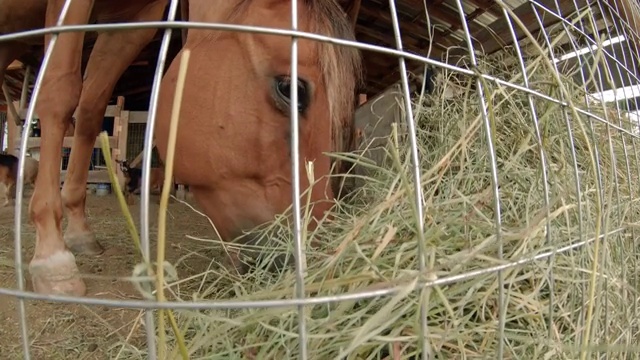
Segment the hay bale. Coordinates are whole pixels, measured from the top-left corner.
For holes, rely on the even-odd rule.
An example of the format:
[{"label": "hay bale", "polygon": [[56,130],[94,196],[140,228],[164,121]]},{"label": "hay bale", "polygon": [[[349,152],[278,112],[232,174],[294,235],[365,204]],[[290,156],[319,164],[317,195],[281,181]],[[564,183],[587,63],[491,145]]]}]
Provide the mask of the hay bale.
[{"label": "hay bale", "polygon": [[[424,195],[425,243],[418,241],[407,136],[389,136],[384,168],[362,160],[370,175],[352,204],[340,204],[333,221],[306,236],[323,241],[322,249],[306,249],[306,296],[335,296],[349,292],[386,291],[394,296],[375,296],[306,307],[309,359],[370,359],[389,354],[394,358],[410,358],[420,353],[420,304],[424,302],[427,319],[426,347],[439,359],[497,358],[502,330],[505,358],[576,358],[587,328],[591,331],[587,343],[602,350],[615,341],[622,350],[635,343],[639,326],[636,271],[638,242],[635,235],[639,210],[638,152],[636,144],[637,126],[623,116],[612,118],[613,113],[597,103],[588,104],[591,113],[615,123],[615,127],[574,110],[587,108],[583,88],[568,75],[555,76],[550,63],[540,56],[528,62],[530,88],[569,103],[568,107],[489,81],[482,81],[497,166],[501,231],[497,241],[491,160],[475,79],[458,79],[460,88],[467,89],[456,98],[442,102],[437,92],[428,102],[439,105],[421,108],[417,116],[422,191]],[[226,311],[177,312],[193,356],[211,359],[246,358],[296,358],[298,354],[298,311],[294,308],[260,309]],[[243,280],[221,273],[213,285],[203,289],[199,278],[192,287],[181,285],[182,296],[233,300],[292,299],[296,275],[291,270],[273,278],[258,270]],[[499,58],[482,59],[480,71],[510,82],[523,83],[516,63]],[[285,254],[293,252],[288,224],[276,224],[283,239]],[[419,278],[420,249],[424,252],[426,272]],[[421,280],[431,285],[423,291],[413,291]],[[543,155],[547,182],[543,181]]]}]

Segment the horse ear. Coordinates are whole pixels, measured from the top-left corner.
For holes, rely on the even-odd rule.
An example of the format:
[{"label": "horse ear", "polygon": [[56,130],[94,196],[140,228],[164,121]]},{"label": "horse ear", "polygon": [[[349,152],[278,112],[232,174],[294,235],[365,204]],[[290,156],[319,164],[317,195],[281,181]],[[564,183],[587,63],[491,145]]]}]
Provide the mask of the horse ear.
[{"label": "horse ear", "polygon": [[338,0],[338,2],[345,12],[347,16],[351,22],[354,30],[356,26],[361,5],[361,0]]}]

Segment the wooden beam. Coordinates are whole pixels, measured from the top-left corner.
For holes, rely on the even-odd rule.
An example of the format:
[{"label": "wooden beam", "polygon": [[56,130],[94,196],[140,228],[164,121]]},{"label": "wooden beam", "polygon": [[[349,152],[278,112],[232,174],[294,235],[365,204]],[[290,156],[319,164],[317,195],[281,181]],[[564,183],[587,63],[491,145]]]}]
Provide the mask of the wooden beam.
[{"label": "wooden beam", "polygon": [[147,123],[148,113],[148,111],[130,111],[128,117],[128,123],[132,124],[133,123],[137,124],[142,123]]},{"label": "wooden beam", "polygon": [[[461,19],[457,11],[452,10],[444,6],[437,4],[432,1],[427,1],[427,13],[429,17],[449,26],[449,29],[441,35],[445,36],[462,28],[462,24]],[[413,8],[424,9],[424,5],[423,0],[404,0]],[[425,22],[425,15],[422,9],[412,20],[412,22]],[[482,26],[473,22],[469,21],[468,26],[472,32],[481,30]]]},{"label": "wooden beam", "polygon": [[[118,116],[121,110],[118,105],[108,105],[105,112],[105,117],[114,117]],[[19,110],[20,117],[21,119],[25,119],[27,114],[27,108],[23,108]],[[39,117],[37,114],[33,114],[35,119],[39,119]],[[75,112],[74,115],[75,117]]]},{"label": "wooden beam", "polygon": [[[16,154],[19,149],[21,136],[22,126],[16,125],[16,121],[12,117],[11,111],[7,115],[7,134],[8,132],[7,139],[8,137],[6,152],[10,154]],[[18,101],[14,101],[14,106],[18,105]]]},{"label": "wooden beam", "polygon": [[21,61],[15,60],[5,69],[8,71],[18,70],[23,68],[23,64]]},{"label": "wooden beam", "polygon": [[[106,170],[92,170],[88,172],[87,183],[111,183],[108,171]],[[67,170],[60,170],[60,182],[64,182],[66,176]]]},{"label": "wooden beam", "polygon": [[[479,32],[471,35],[474,40],[474,46],[476,50],[482,49],[485,54],[491,54],[501,49],[507,45],[513,44],[513,41],[508,23],[503,16]],[[527,2],[512,11],[535,37],[541,29],[532,6],[531,2]],[[587,0],[575,0],[575,5],[573,0],[559,0],[560,15],[565,18],[576,11],[576,4],[579,9],[587,5]],[[468,57],[468,51],[466,42],[465,40],[449,51],[447,63],[455,63],[462,57]],[[399,81],[399,73],[397,70],[397,65],[395,65],[387,70],[388,75],[383,78],[379,83],[386,84],[394,81]],[[545,16],[541,16],[544,29],[561,21],[556,17],[548,14]],[[424,64],[412,61],[408,61],[408,72],[412,73],[421,72],[423,68]],[[537,2],[542,6],[555,12],[557,12],[556,4],[555,0],[538,0]],[[519,42],[526,36],[520,27],[514,24],[516,35]],[[482,47],[478,47],[481,43]]]},{"label": "wooden beam", "polygon": [[492,15],[499,18],[503,16],[502,11],[500,7],[495,1],[491,0],[469,0],[469,2],[473,4],[480,9],[491,14]]},{"label": "wooden beam", "polygon": [[120,91],[120,94],[124,96],[128,96],[146,92],[150,91],[152,87],[149,85],[145,85],[143,86],[136,87],[134,88],[130,88],[126,90]]},{"label": "wooden beam", "polygon": [[359,94],[358,97],[359,106],[360,106],[367,102],[367,95],[365,94]]},{"label": "wooden beam", "polygon": [[[502,17],[477,33],[471,35],[474,42],[474,48],[478,49],[482,49],[485,54],[491,54],[501,49],[507,45],[513,44],[509,23]],[[552,11],[557,13],[556,1],[559,5],[559,14],[561,18],[568,18],[568,15],[577,11],[588,4],[586,0],[545,0],[536,0],[539,5]],[[540,11],[538,7],[529,2],[527,2],[513,10],[513,13],[534,36],[541,28],[536,16],[536,11]],[[466,41],[461,41],[450,53],[452,61],[460,56],[468,56],[468,47]],[[550,14],[542,14],[542,29],[556,24],[562,20]],[[516,24],[512,21],[518,42],[526,36],[524,31]]]},{"label": "wooden beam", "polygon": [[[425,26],[405,21],[401,21],[400,26],[401,32],[403,35],[403,43],[405,38],[410,36],[424,41],[428,43],[431,39],[429,37],[429,29]],[[384,23],[388,25],[392,24],[392,20],[388,11],[384,11],[379,9],[373,9],[369,7],[361,7],[360,14],[374,18],[375,18],[377,22]],[[434,44],[444,48],[456,45],[452,42],[447,38],[442,36],[442,32],[436,29],[432,29],[433,33],[433,38]],[[392,36],[384,41],[391,45],[395,43]],[[357,30],[360,30],[360,25]]]},{"label": "wooden beam", "polygon": [[[30,137],[27,142],[27,148],[30,149],[36,148],[40,148],[42,139],[41,137]],[[63,148],[73,148],[74,136],[68,136],[64,137],[63,144]],[[112,148],[116,148],[118,144],[117,137],[109,136],[109,146]],[[94,148],[101,148],[101,143],[98,137],[94,144]]]}]

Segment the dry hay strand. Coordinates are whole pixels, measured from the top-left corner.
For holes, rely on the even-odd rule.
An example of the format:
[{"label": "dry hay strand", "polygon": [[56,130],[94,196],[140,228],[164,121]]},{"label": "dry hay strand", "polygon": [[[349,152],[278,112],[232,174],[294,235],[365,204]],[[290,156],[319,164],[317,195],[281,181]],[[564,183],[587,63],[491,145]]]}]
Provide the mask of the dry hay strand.
[{"label": "dry hay strand", "polygon": [[[582,346],[592,354],[607,351],[612,358],[623,358],[638,350],[639,325],[637,262],[638,174],[637,126],[628,117],[596,101],[587,102],[585,90],[574,80],[578,69],[564,69],[564,75],[555,75],[550,62],[543,55],[526,59],[530,89],[565,102],[566,106],[484,78],[482,82],[497,165],[501,230],[498,242],[491,177],[491,160],[475,78],[451,79],[461,91],[457,98],[443,100],[440,90],[415,104],[424,208],[425,244],[418,244],[408,139],[400,125],[389,138],[386,163],[379,167],[365,158],[351,159],[368,170],[365,183],[350,200],[336,207],[335,219],[304,235],[305,244],[316,238],[323,246],[306,249],[305,289],[307,296],[334,296],[354,292],[379,291],[371,297],[305,306],[308,357],[312,359],[346,359],[417,358],[421,349],[420,305],[424,304],[427,318],[426,348],[438,359],[496,358],[502,341],[505,358],[548,359],[576,359]],[[298,358],[298,311],[296,307],[235,310],[175,311],[192,359],[259,359]],[[242,278],[213,266],[204,274],[168,284],[169,299],[252,300],[294,299],[296,273],[291,269],[272,275],[258,269]],[[522,85],[517,57],[502,55],[480,59],[479,73]],[[287,222],[275,221],[265,231],[273,248],[264,250],[262,264],[273,263],[276,252],[291,256],[294,247]],[[121,351],[121,358],[139,358],[145,352],[132,348]],[[421,246],[427,270],[423,275],[418,272]],[[501,307],[499,269],[503,282]],[[201,239],[219,248],[217,241]],[[547,181],[543,181],[542,155]],[[423,292],[418,289],[423,281],[427,286]],[[593,117],[575,110],[588,110]],[[500,331],[502,311],[504,331]]]}]

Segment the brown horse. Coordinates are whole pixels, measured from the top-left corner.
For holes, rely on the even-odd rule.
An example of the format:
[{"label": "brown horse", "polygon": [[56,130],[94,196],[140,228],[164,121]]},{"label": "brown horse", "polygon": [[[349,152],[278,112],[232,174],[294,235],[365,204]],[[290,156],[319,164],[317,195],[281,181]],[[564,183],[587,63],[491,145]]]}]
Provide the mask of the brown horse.
[{"label": "brown horse", "polygon": [[[291,178],[289,150],[289,107],[290,37],[189,29],[185,47],[191,50],[176,151],[179,159],[189,159],[175,164],[175,176],[190,187],[196,200],[216,225],[224,240],[231,240],[244,230],[271,219],[291,204]],[[87,287],[79,275],[73,253],[99,254],[103,251],[90,229],[85,213],[86,183],[91,152],[113,89],[122,74],[154,36],[156,29],[99,32],[83,77],[80,71],[84,32],[69,32],[60,34],[43,78],[36,109],[42,128],[40,169],[28,211],[36,229],[36,248],[29,267],[35,292],[84,295]],[[313,207],[314,218],[320,218],[330,206],[335,192],[328,184],[331,163],[325,152],[347,150],[350,143],[355,104],[355,91],[360,75],[360,53],[355,49],[299,39],[300,154],[303,161],[315,161],[315,178],[320,180],[311,187],[313,200],[327,200]],[[291,0],[189,0],[189,20],[285,28],[290,28]],[[154,21],[162,19],[168,0],[74,0],[63,24]],[[297,0],[299,30],[354,40],[353,28],[360,0]],[[55,25],[65,0],[3,0],[0,4],[0,34]],[[156,132],[157,144],[161,157],[165,159],[168,127],[179,55],[173,62],[162,82]],[[76,126],[66,181],[59,193],[61,151],[64,133],[75,110]],[[0,79],[7,65],[27,51],[24,41],[0,42]],[[63,204],[69,217],[64,237],[61,227]],[[302,190],[309,187],[303,162],[300,176]],[[47,35],[44,43],[48,46],[51,37]],[[42,39],[29,39],[31,44]]]}]

